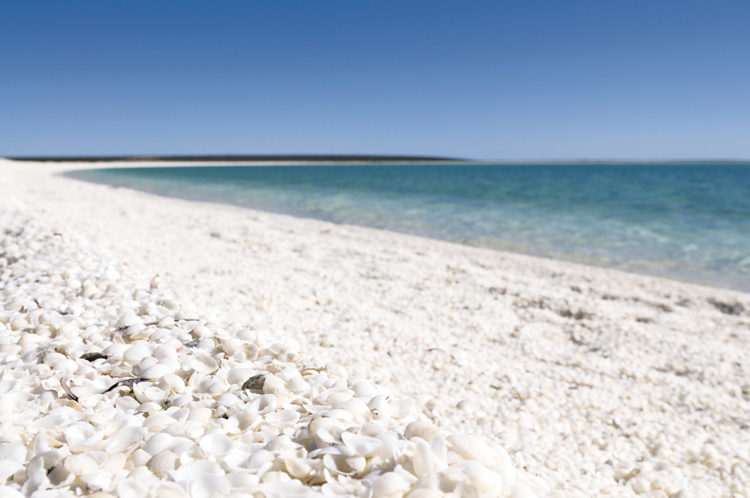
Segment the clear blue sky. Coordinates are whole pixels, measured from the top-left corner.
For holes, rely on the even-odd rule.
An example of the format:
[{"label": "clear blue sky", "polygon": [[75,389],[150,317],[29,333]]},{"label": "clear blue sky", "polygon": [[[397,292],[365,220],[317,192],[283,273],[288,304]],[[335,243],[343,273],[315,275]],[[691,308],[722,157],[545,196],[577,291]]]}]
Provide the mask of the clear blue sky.
[{"label": "clear blue sky", "polygon": [[336,1],[35,1],[11,0],[0,3],[0,155],[251,153],[327,153],[424,154],[497,159],[584,158],[750,158],[750,2],[703,1],[458,1],[422,0]]}]

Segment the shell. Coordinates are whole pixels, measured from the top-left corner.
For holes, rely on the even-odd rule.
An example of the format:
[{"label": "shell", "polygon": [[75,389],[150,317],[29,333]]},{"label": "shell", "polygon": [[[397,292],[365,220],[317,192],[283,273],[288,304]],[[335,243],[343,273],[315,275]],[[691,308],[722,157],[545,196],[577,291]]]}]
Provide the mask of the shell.
[{"label": "shell", "polygon": [[372,484],[372,496],[375,497],[386,496],[394,494],[407,492],[410,488],[408,483],[400,474],[393,472],[387,472],[375,478]]},{"label": "shell", "polygon": [[65,459],[64,466],[71,474],[78,475],[89,474],[97,471],[99,467],[99,463],[88,455],[84,454],[70,455]]},{"label": "shell", "polygon": [[247,468],[260,474],[259,470],[265,466],[270,464],[274,457],[270,451],[262,449],[259,449],[252,454],[248,459],[247,464]]},{"label": "shell", "polygon": [[118,483],[116,488],[118,497],[123,498],[142,498],[148,494],[147,488],[137,481],[133,479],[124,479]]},{"label": "shell", "polygon": [[159,402],[166,398],[168,393],[154,385],[149,383],[136,383],[133,387],[133,393],[135,397],[140,403],[155,402]]},{"label": "shell", "polygon": [[444,464],[438,456],[434,454],[431,447],[424,440],[417,440],[415,446],[412,458],[412,467],[415,475],[420,477],[435,473],[441,470],[444,466]]},{"label": "shell", "polygon": [[166,481],[161,481],[150,487],[150,493],[149,498],[185,498],[186,494],[184,488],[174,482]]},{"label": "shell", "polygon": [[162,363],[157,363],[152,365],[147,368],[143,369],[140,375],[145,378],[151,380],[157,380],[168,374],[172,373],[172,369],[169,368],[166,364]]},{"label": "shell", "polygon": [[425,421],[414,421],[407,425],[404,431],[404,436],[408,439],[418,437],[428,442],[432,440],[435,435],[437,435],[438,431],[436,427],[430,423]]},{"label": "shell", "polygon": [[247,430],[251,426],[255,420],[260,420],[257,415],[257,413],[251,410],[246,409],[230,417],[229,421],[235,423],[237,427],[240,432]]},{"label": "shell", "polygon": [[300,377],[293,377],[287,382],[286,387],[292,393],[300,395],[306,393],[310,391],[310,385],[305,380]]},{"label": "shell", "polygon": [[0,485],[0,498],[25,498],[23,494],[19,491],[13,488],[8,486]]},{"label": "shell", "polygon": [[171,447],[174,441],[174,437],[169,434],[164,432],[160,432],[152,436],[148,439],[144,445],[145,450],[152,455],[155,455]]},{"label": "shell", "polygon": [[197,475],[210,474],[221,474],[222,472],[220,466],[215,462],[207,460],[194,460],[180,466],[180,467],[172,473],[173,477],[176,482],[191,482]]},{"label": "shell", "polygon": [[2,459],[0,462],[0,483],[4,483],[19,470],[23,469],[23,465],[13,460],[7,459]]},{"label": "shell", "polygon": [[379,395],[372,398],[368,403],[368,407],[370,410],[373,418],[384,421],[388,421],[391,417],[391,408],[388,402],[388,396],[384,395]]},{"label": "shell", "polygon": [[93,473],[81,475],[79,479],[84,483],[91,489],[107,489],[111,488],[111,484],[113,479],[113,474],[109,472],[105,471],[101,471]]},{"label": "shell", "polygon": [[344,444],[358,454],[365,456],[370,456],[383,446],[383,442],[376,438],[346,431],[341,433],[341,439]]},{"label": "shell", "polygon": [[477,436],[469,435],[453,435],[448,438],[451,449],[467,460],[474,460],[489,463],[493,463],[498,460],[498,456],[487,444],[483,439]]},{"label": "shell", "polygon": [[21,444],[15,443],[0,443],[0,460],[8,459],[20,463],[24,463],[26,460],[27,450],[25,446]]},{"label": "shell", "polygon": [[292,425],[296,423],[299,419],[299,414],[296,410],[292,409],[284,409],[270,414],[265,417],[265,422],[268,424],[279,428]]},{"label": "shell", "polygon": [[255,475],[244,473],[229,473],[227,477],[233,490],[247,491],[250,492],[254,490],[259,484],[259,478]]},{"label": "shell", "polygon": [[288,473],[293,477],[299,479],[303,479],[307,477],[310,473],[312,469],[311,465],[304,459],[291,455],[284,458],[284,464],[286,468]]},{"label": "shell", "polygon": [[201,352],[197,352],[197,353],[191,356],[189,363],[190,367],[197,372],[205,374],[211,373],[217,370],[219,366],[215,359],[205,353]]},{"label": "shell", "polygon": [[130,326],[136,324],[140,322],[140,320],[136,314],[131,310],[126,310],[119,318],[115,324],[115,328],[119,328],[118,329]]},{"label": "shell", "polygon": [[105,447],[105,451],[109,454],[124,453],[132,449],[141,441],[143,434],[143,429],[140,427],[130,426],[122,429],[109,438]]},{"label": "shell", "polygon": [[231,384],[242,384],[251,377],[252,371],[251,369],[244,367],[235,367],[228,371],[226,379]]},{"label": "shell", "polygon": [[135,344],[128,347],[124,352],[122,357],[124,361],[132,364],[136,364],[140,362],[149,356],[151,352],[149,347],[144,344]]},{"label": "shell", "polygon": [[165,450],[152,457],[146,464],[149,469],[157,476],[162,477],[176,468],[177,455],[171,451]]},{"label": "shell", "polygon": [[224,496],[229,496],[231,489],[230,481],[226,475],[220,475],[204,474],[198,476],[190,482],[189,487],[191,498],[218,498]]},{"label": "shell", "polygon": [[225,454],[231,450],[234,444],[232,440],[224,434],[217,432],[212,432],[202,437],[199,442],[200,447],[209,455],[220,456]]},{"label": "shell", "polygon": [[92,449],[100,449],[103,445],[101,434],[90,424],[86,422],[76,422],[63,428],[62,433],[68,447],[71,452],[80,452]]}]

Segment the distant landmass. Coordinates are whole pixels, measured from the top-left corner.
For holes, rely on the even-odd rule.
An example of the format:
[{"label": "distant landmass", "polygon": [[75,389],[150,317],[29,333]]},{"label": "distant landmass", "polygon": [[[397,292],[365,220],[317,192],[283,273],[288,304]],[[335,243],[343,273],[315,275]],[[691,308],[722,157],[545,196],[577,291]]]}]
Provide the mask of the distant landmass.
[{"label": "distant landmass", "polygon": [[495,160],[479,160],[453,157],[431,156],[351,154],[347,155],[325,154],[300,154],[278,155],[270,154],[218,155],[154,155],[82,156],[18,156],[6,158],[18,161],[53,162],[158,162],[213,162],[309,162],[332,163],[442,163],[474,163],[524,165],[571,165],[592,164],[596,165],[615,164],[656,164],[750,164],[750,159],[661,159],[654,160],[640,159],[560,159],[509,160],[505,159]]},{"label": "distant landmass", "polygon": [[216,162],[227,161],[235,162],[244,161],[255,162],[278,161],[291,162],[295,161],[306,162],[451,162],[466,161],[463,159],[431,156],[365,155],[178,155],[162,156],[151,155],[147,156],[40,156],[10,157],[10,159],[21,161],[52,162],[114,162],[119,161],[140,162],[163,161],[183,162],[204,161]]}]

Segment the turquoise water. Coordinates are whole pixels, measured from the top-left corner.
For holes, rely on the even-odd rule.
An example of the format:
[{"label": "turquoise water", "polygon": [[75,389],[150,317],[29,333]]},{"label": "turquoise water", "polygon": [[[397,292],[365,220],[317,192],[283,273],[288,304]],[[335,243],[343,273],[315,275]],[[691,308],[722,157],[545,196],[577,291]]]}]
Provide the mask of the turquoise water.
[{"label": "turquoise water", "polygon": [[161,195],[238,205],[262,210],[410,233],[467,244],[544,256],[750,291],[750,165],[596,165],[434,165],[193,167],[108,169],[76,171],[67,175],[78,179],[127,187]]}]

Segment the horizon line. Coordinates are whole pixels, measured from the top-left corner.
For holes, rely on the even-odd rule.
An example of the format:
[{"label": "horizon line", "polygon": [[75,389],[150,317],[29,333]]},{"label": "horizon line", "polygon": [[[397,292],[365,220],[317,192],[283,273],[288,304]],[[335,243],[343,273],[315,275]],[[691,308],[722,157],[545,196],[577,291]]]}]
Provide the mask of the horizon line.
[{"label": "horizon line", "polygon": [[542,158],[528,159],[476,159],[459,157],[403,154],[333,154],[312,153],[308,154],[135,154],[89,155],[26,155],[0,156],[8,160],[36,162],[104,162],[193,161],[292,161],[296,160],[315,161],[358,162],[366,161],[393,162],[402,161],[475,163],[490,164],[579,164],[583,163],[604,164],[633,164],[650,163],[654,164],[673,163],[750,163],[750,158],[676,158],[660,159],[638,158],[600,158],[546,159]]}]

